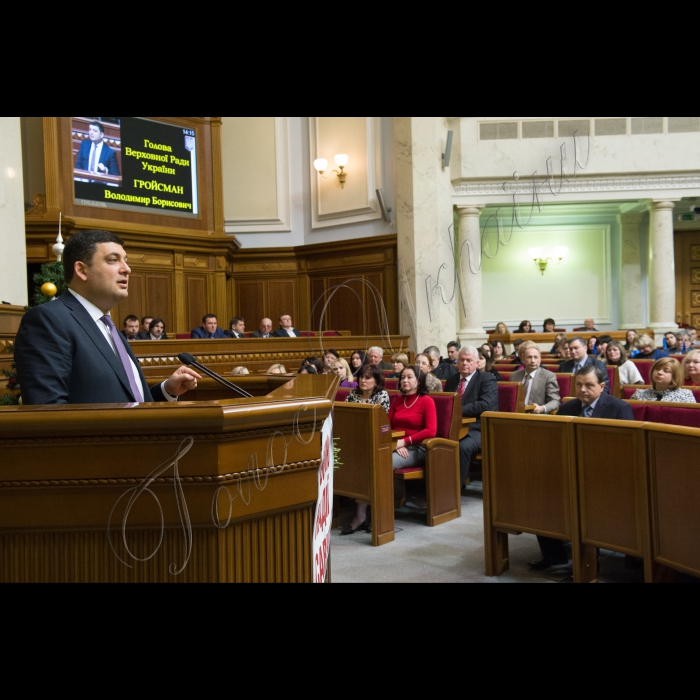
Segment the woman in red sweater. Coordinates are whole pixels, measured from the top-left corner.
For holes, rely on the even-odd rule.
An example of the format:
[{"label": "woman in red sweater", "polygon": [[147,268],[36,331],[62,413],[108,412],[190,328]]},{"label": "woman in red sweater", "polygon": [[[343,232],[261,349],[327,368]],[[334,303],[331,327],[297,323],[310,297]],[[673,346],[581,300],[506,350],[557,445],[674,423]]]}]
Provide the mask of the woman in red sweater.
[{"label": "woman in red sweater", "polygon": [[413,367],[408,367],[400,374],[399,387],[403,397],[399,400],[393,402],[389,412],[389,420],[393,431],[403,431],[406,437],[398,441],[396,450],[393,455],[393,470],[425,466],[425,452],[422,443],[437,436],[437,413],[434,401],[428,395],[425,372]]}]

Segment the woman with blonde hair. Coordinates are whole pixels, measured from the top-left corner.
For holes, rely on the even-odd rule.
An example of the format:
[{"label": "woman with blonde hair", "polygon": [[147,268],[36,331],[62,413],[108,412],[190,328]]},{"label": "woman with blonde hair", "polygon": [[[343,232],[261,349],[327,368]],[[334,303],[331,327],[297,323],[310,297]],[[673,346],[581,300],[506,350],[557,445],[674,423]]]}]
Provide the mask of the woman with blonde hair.
[{"label": "woman with blonde hair", "polygon": [[683,361],[683,369],[686,380],[686,385],[693,386],[700,386],[700,349],[690,350]]},{"label": "woman with blonde hair", "polygon": [[234,368],[231,373],[232,376],[246,376],[250,374],[248,369],[246,367],[240,366],[235,368]]},{"label": "woman with blonde hair", "polygon": [[510,334],[510,332],[506,324],[501,322],[496,325],[495,334],[498,335],[506,335]]},{"label": "woman with blonde hair", "polygon": [[394,378],[398,378],[401,373],[404,369],[410,365],[408,356],[404,353],[397,353],[392,356],[391,361],[393,368]]},{"label": "woman with blonde hair", "polygon": [[267,372],[268,375],[277,374],[286,374],[286,369],[284,365],[278,363],[271,366]]},{"label": "woman with blonde hair", "polygon": [[632,400],[645,401],[654,401],[680,403],[697,403],[694,395],[690,390],[681,388],[684,382],[684,372],[681,363],[674,358],[666,357],[656,361],[651,369],[652,389],[639,390],[632,396]]},{"label": "woman with blonde hair", "polygon": [[343,358],[338,358],[338,360],[333,364],[332,371],[341,379],[340,388],[349,388],[356,389],[359,383],[352,381],[353,377],[348,362]]},{"label": "woman with blonde hair", "polygon": [[648,359],[657,360],[670,357],[669,353],[663,350],[656,348],[654,339],[650,336],[645,334],[638,337],[635,342],[635,345],[639,352],[633,357],[640,359]]}]

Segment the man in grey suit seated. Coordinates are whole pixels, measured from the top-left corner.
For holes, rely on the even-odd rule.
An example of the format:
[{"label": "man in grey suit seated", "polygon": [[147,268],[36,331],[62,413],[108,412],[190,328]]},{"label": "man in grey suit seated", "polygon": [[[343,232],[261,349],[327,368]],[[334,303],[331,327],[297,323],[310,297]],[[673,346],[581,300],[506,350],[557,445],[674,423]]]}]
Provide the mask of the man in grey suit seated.
[{"label": "man in grey suit seated", "polygon": [[542,359],[540,351],[537,345],[530,340],[521,345],[520,356],[525,369],[516,372],[511,375],[510,381],[522,383],[525,388],[525,406],[534,406],[534,414],[549,414],[560,409],[560,390],[555,374],[541,367]]},{"label": "man in grey suit seated", "polygon": [[[588,346],[586,340],[580,337],[575,337],[570,339],[567,343],[569,347],[572,359],[561,363],[559,367],[560,374],[575,374],[582,369],[588,367],[595,367],[601,370],[605,376],[607,372],[606,366],[603,362],[599,361],[588,355]],[[605,384],[605,393],[610,393],[607,381]]]}]

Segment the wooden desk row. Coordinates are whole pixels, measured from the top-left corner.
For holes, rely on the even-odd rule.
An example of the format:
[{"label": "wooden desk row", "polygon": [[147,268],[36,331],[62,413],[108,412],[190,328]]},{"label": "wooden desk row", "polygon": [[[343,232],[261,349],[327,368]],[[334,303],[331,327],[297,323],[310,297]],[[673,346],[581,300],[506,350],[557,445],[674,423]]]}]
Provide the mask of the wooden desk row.
[{"label": "wooden desk row", "polygon": [[484,500],[486,575],[499,576],[509,568],[508,536],[513,534],[528,533],[571,542],[575,582],[597,582],[597,548],[618,552],[643,559],[646,582],[666,580],[669,568],[700,577],[700,466],[696,455],[700,454],[700,430],[660,424],[487,413],[482,418],[484,466]]}]

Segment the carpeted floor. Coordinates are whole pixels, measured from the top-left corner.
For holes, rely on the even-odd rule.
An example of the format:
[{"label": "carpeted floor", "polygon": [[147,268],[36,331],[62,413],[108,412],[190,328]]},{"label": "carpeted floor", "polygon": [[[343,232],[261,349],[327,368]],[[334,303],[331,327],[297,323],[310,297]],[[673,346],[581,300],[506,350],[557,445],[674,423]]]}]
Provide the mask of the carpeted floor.
[{"label": "carpeted floor", "polygon": [[[563,577],[550,577],[529,570],[527,563],[541,558],[536,538],[530,535],[509,538],[511,570],[500,578],[487,578],[484,573],[483,502],[477,483],[474,490],[462,498],[462,518],[435,528],[428,528],[421,517],[406,510],[396,512],[396,542],[377,548],[371,547],[371,536],[362,532],[346,537],[339,537],[339,530],[334,530],[331,542],[333,583],[563,583]],[[601,582],[618,583],[643,582],[643,571],[639,569],[626,569],[624,556],[601,551],[600,562]],[[341,513],[341,522],[345,523],[353,514],[350,509]]]}]

